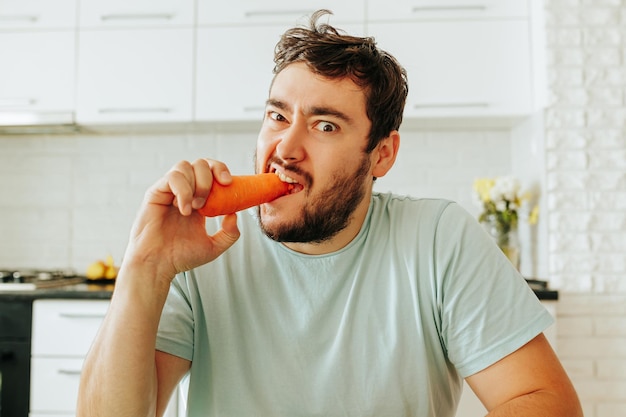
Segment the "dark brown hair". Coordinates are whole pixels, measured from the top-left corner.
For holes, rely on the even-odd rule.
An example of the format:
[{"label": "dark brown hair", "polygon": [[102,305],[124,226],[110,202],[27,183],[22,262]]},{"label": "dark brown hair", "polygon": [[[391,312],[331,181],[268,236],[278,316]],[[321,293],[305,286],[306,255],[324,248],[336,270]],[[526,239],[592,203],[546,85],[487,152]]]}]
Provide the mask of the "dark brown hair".
[{"label": "dark brown hair", "polygon": [[383,138],[387,137],[391,131],[399,129],[408,92],[407,72],[393,56],[377,47],[374,38],[351,36],[331,25],[317,22],[324,15],[333,13],[327,10],[318,10],[311,16],[309,27],[294,27],[285,32],[276,46],[274,58],[274,74],[277,74],[290,64],[297,62],[304,62],[314,72],[328,78],[339,78],[348,77],[363,89],[366,96],[366,113],[372,123],[366,151],[371,152]]}]

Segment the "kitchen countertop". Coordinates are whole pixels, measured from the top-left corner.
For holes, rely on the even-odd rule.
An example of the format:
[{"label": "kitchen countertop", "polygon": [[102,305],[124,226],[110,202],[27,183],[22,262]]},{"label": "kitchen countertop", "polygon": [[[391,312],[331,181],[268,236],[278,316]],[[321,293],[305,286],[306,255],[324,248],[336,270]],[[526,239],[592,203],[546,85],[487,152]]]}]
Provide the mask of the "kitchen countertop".
[{"label": "kitchen countertop", "polygon": [[[110,299],[112,295],[114,287],[114,283],[83,283],[66,286],[44,289],[17,291],[4,291],[0,292],[0,300],[25,299]],[[530,283],[533,290],[539,299],[547,301],[554,300],[558,300],[558,291],[546,288],[536,287]]]},{"label": "kitchen countertop", "polygon": [[91,283],[87,282],[85,283],[32,290],[26,290],[20,291],[16,290],[6,291],[0,291],[0,300],[33,299],[110,299],[112,295],[114,287],[114,283]]}]

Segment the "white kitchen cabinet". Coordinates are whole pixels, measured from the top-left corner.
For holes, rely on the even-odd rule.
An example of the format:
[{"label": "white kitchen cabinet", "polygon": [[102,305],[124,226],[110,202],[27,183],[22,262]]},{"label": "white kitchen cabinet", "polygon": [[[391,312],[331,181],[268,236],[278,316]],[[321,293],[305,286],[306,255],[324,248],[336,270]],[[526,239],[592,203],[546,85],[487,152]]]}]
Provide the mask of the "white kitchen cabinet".
[{"label": "white kitchen cabinet", "polygon": [[394,55],[407,69],[409,80],[409,96],[406,103],[405,116],[409,118],[478,117],[514,117],[529,114],[533,111],[531,52],[529,25],[525,20],[443,20],[385,23],[370,22],[367,29],[377,40],[380,46]]},{"label": "white kitchen cabinet", "polygon": [[[197,35],[196,86],[196,121],[243,121],[250,120],[261,121],[272,78],[274,48],[281,35],[291,24],[265,25],[258,24],[244,26],[206,27],[198,28]],[[354,34],[363,34],[363,25],[346,24],[344,28]]]},{"label": "white kitchen cabinet", "polygon": [[17,29],[34,30],[47,29],[74,28],[76,16],[77,0],[3,0],[0,4],[0,30],[9,29]]},{"label": "white kitchen cabinet", "polygon": [[274,47],[286,26],[269,25],[240,27],[199,28],[197,32],[196,89],[196,121],[204,121],[262,120],[263,113],[272,77]]},{"label": "white kitchen cabinet", "polygon": [[[69,417],[75,415],[80,376],[84,360],[109,306],[109,300],[92,300],[41,299],[33,301],[31,355],[31,376],[30,409],[29,417]],[[177,391],[165,413],[165,417],[174,417],[185,415],[178,412],[180,395]]]},{"label": "white kitchen cabinet", "polygon": [[80,0],[80,14],[79,24],[81,28],[128,27],[181,26],[191,26],[194,22],[194,0]]},{"label": "white kitchen cabinet", "polygon": [[364,21],[365,0],[347,0],[340,2],[329,0],[300,0],[296,1],[282,0],[270,2],[260,2],[253,0],[233,0],[226,3],[217,3],[211,0],[198,0],[198,25],[205,25],[251,24],[260,23],[286,23],[291,25],[297,22],[306,23],[309,15],[319,9],[327,9],[333,12],[332,22],[352,22],[359,23]]},{"label": "white kitchen cabinet", "polygon": [[430,19],[485,18],[494,18],[527,17],[529,13],[527,0],[369,0],[367,4],[367,14],[369,19],[378,21],[387,20],[399,21],[421,19]]},{"label": "white kitchen cabinet", "polygon": [[187,122],[192,121],[193,57],[193,29],[189,28],[176,29],[133,29],[81,31],[79,36],[77,95],[77,122],[87,124]]},{"label": "white kitchen cabinet", "polygon": [[33,301],[33,314],[31,352],[31,382],[30,403],[31,417],[40,414],[57,414],[61,416],[73,416],[75,412],[80,374],[83,361],[103,319],[109,304],[108,300],[46,300]]},{"label": "white kitchen cabinet", "polygon": [[0,32],[0,53],[6,65],[0,65],[0,120],[10,124],[29,124],[33,120],[50,118],[56,120],[62,118],[67,123],[73,122],[75,66],[75,35],[73,31],[53,31],[47,32],[11,31],[9,32]]}]

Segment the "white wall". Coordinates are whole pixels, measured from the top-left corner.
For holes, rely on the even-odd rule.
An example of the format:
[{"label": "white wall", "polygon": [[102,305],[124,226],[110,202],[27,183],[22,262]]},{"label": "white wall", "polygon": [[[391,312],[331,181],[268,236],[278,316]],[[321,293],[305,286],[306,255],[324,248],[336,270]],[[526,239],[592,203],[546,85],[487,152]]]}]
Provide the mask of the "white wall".
[{"label": "white wall", "polygon": [[[235,174],[251,173],[256,131],[247,128],[241,131],[210,131],[205,133],[85,135],[15,136],[0,136],[0,267],[74,268],[81,272],[94,260],[112,254],[118,264],[122,257],[129,229],[145,190],[180,159],[193,160],[200,157],[213,157],[227,162]],[[471,197],[473,179],[479,176],[508,174],[511,168],[509,131],[438,131],[420,132],[409,130],[402,133],[401,153],[395,166],[387,176],[379,179],[376,189],[420,196],[450,198],[458,201],[472,212],[477,212]]]},{"label": "white wall", "polygon": [[611,417],[626,416],[626,30],[626,2],[618,0],[546,0],[550,91],[551,103],[546,115],[546,143],[547,199],[549,214],[549,265],[551,281],[561,288],[558,323],[558,339],[559,353],[580,394],[586,417]]}]

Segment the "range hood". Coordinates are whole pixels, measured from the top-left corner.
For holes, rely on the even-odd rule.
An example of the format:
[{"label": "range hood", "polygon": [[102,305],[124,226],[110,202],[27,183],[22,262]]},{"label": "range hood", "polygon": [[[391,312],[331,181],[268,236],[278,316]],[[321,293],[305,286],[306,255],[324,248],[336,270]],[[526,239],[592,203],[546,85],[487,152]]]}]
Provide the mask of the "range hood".
[{"label": "range hood", "polygon": [[13,110],[9,111],[0,111],[0,134],[36,134],[59,133],[74,133],[80,129],[75,123],[74,112],[68,111],[49,112],[41,111],[22,111]]}]

